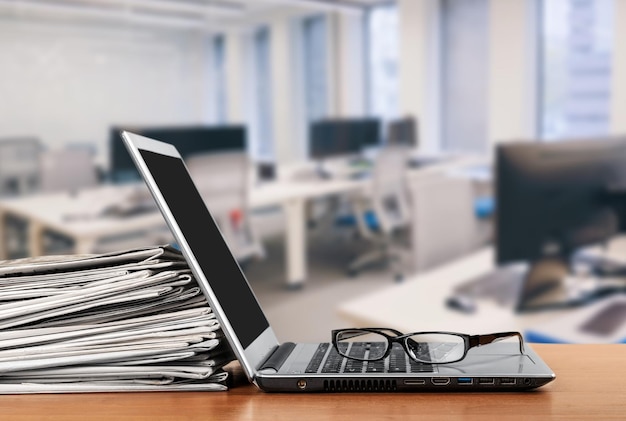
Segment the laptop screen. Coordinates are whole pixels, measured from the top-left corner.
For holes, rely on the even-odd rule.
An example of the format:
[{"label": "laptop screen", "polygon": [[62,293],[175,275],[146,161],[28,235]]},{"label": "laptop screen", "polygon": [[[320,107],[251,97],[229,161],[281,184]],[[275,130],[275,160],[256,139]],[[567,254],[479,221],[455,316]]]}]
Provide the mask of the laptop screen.
[{"label": "laptop screen", "polygon": [[247,347],[262,333],[268,328],[269,324],[237,263],[212,218],[181,159],[139,149],[140,153],[170,209],[181,231],[235,332],[243,348]]}]

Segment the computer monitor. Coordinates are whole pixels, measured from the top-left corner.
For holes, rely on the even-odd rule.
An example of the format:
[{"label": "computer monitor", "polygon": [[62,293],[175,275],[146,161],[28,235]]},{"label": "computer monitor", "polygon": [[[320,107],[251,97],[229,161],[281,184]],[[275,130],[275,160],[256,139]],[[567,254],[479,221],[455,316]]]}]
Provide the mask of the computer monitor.
[{"label": "computer monitor", "polygon": [[313,122],[310,126],[309,141],[310,157],[314,159],[321,160],[329,158],[358,155],[366,148],[373,147],[380,144],[381,132],[381,127],[380,120],[375,118],[364,118],[362,119],[332,119]]},{"label": "computer monitor", "polygon": [[411,117],[405,117],[400,119],[391,121],[388,126],[387,144],[392,145],[404,145],[412,147],[417,147],[418,143],[417,138],[417,123],[415,118]]},{"label": "computer monitor", "polygon": [[525,297],[521,297],[521,301],[556,286],[561,285],[562,277],[571,274],[573,259],[579,249],[587,245],[602,244],[624,229],[624,194],[626,190],[626,139],[594,139],[553,142],[526,142],[502,144],[497,147],[496,174],[496,260],[499,265],[522,261],[530,264],[524,288]]},{"label": "computer monitor", "polygon": [[111,128],[109,141],[110,149],[110,170],[111,180],[116,183],[142,180],[120,136],[121,131],[125,130],[175,145],[184,158],[194,154],[238,150],[245,151],[247,147],[247,136],[245,126],[234,125],[230,126],[181,126],[159,127],[145,127],[119,126]]}]

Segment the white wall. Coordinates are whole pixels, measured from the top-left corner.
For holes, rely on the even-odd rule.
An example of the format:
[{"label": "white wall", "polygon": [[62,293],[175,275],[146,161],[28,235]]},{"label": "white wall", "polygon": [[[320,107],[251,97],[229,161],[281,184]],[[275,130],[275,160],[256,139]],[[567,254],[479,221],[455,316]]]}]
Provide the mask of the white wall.
[{"label": "white wall", "polygon": [[[202,36],[147,32],[130,32],[128,28],[61,27],[41,24],[22,24],[5,20],[0,23],[0,136],[37,134],[50,146],[59,146],[66,142],[93,141],[105,157],[109,124],[154,124],[210,122],[215,113],[212,96],[209,41]],[[536,124],[535,46],[533,37],[536,0],[490,0],[488,115],[489,143],[520,137],[534,137]],[[419,118],[420,143],[424,151],[437,151],[441,144],[440,55],[439,0],[398,0],[400,23],[400,114],[413,114]],[[282,162],[305,159],[306,130],[297,122],[302,110],[298,62],[301,50],[294,23],[303,13],[284,12],[256,18],[258,22],[269,24],[271,29],[273,108],[276,160]],[[331,98],[333,115],[357,116],[365,113],[363,42],[363,25],[361,16],[331,14]],[[234,30],[226,33],[228,120],[234,124],[250,121],[251,86],[245,57],[249,34]],[[614,132],[626,132],[626,46],[616,41],[614,63],[613,127]],[[616,40],[626,39],[626,4],[616,1]]]},{"label": "white wall", "polygon": [[400,102],[400,115],[406,114],[416,116],[419,122],[419,139],[420,149],[427,152],[437,151],[440,146],[439,89],[440,83],[438,74],[439,58],[439,0],[398,0],[400,32],[399,36],[400,78],[399,82]]},{"label": "white wall", "polygon": [[334,109],[337,115],[344,117],[360,117],[366,114],[365,84],[366,66],[365,57],[365,35],[364,14],[335,14],[332,19],[333,34],[335,38],[332,42],[334,55],[333,63],[334,83],[335,90],[331,93],[335,102]]},{"label": "white wall", "polygon": [[488,97],[489,103],[488,114],[488,135],[491,145],[503,141],[535,138],[537,125],[537,35],[538,27],[536,6],[538,7],[536,0],[490,0]]},{"label": "white wall", "polygon": [[489,145],[487,133],[488,118],[488,89],[489,79],[488,74],[489,52],[489,0],[440,0],[441,8],[441,69],[439,73],[441,78],[441,144],[444,151],[477,153],[487,151]]},{"label": "white wall", "polygon": [[206,71],[207,48],[205,37],[176,35],[163,33],[133,32],[126,28],[51,25],[40,23],[29,23],[6,19],[0,22],[0,137],[31,135],[39,136],[45,144],[55,149],[68,142],[92,142],[97,146],[100,160],[104,165],[108,156],[107,142],[110,124],[147,124],[200,123],[210,115]]},{"label": "white wall", "polygon": [[[536,136],[537,89],[536,80],[536,50],[537,0],[490,0],[487,54],[487,135],[489,144],[515,138],[532,138]],[[427,152],[440,150],[441,145],[441,127],[442,115],[446,112],[441,103],[441,52],[440,0],[398,0],[400,19],[400,92],[401,114],[412,114],[418,117],[420,125],[420,147]]]},{"label": "white wall", "polygon": [[272,42],[271,53],[272,81],[273,90],[272,94],[273,112],[274,144],[275,158],[277,163],[284,164],[301,159],[300,143],[302,142],[298,136],[296,104],[294,87],[297,79],[296,71],[294,71],[294,61],[293,28],[291,20],[284,17],[274,19],[270,25]]},{"label": "white wall", "polygon": [[611,133],[618,135],[626,135],[626,34],[626,1],[620,0],[614,1],[614,34],[612,72],[612,89],[611,93],[612,97],[611,110]]},{"label": "white wall", "polygon": [[225,52],[226,58],[225,68],[227,91],[226,89],[228,123],[237,124],[245,123],[249,117],[247,105],[247,92],[249,92],[248,78],[246,74],[247,67],[246,54],[249,47],[248,35],[237,29],[225,33]]}]

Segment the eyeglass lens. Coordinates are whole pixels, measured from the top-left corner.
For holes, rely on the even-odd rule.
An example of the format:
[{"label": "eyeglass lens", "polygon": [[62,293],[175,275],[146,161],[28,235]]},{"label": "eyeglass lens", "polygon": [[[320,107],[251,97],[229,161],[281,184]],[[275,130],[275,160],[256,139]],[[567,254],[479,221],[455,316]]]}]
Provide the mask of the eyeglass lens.
[{"label": "eyeglass lens", "polygon": [[444,363],[456,361],[462,359],[465,353],[465,346],[463,338],[459,336],[447,334],[416,334],[405,339],[406,347],[411,357],[419,361],[430,363]]},{"label": "eyeglass lens", "polygon": [[[462,337],[448,334],[417,334],[403,339],[410,356],[415,360],[427,363],[443,363],[455,361],[463,358],[465,351],[465,345]],[[345,356],[362,360],[374,360],[382,358],[385,354],[390,344],[386,336],[377,333],[355,329],[340,332],[336,338],[340,353]]]},{"label": "eyeglass lens", "polygon": [[346,330],[339,333],[336,338],[340,354],[346,356],[363,360],[374,360],[382,358],[385,354],[389,345],[387,338],[380,334],[356,329],[354,330]]}]

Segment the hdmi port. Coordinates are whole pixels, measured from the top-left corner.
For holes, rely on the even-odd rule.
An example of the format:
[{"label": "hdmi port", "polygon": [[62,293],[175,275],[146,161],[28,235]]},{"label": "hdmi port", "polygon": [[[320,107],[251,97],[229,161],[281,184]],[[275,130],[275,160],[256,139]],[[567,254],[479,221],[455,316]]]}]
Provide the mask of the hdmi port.
[{"label": "hdmi port", "polygon": [[436,378],[432,378],[431,380],[434,385],[446,385],[450,383],[450,378],[446,377],[440,377]]}]

